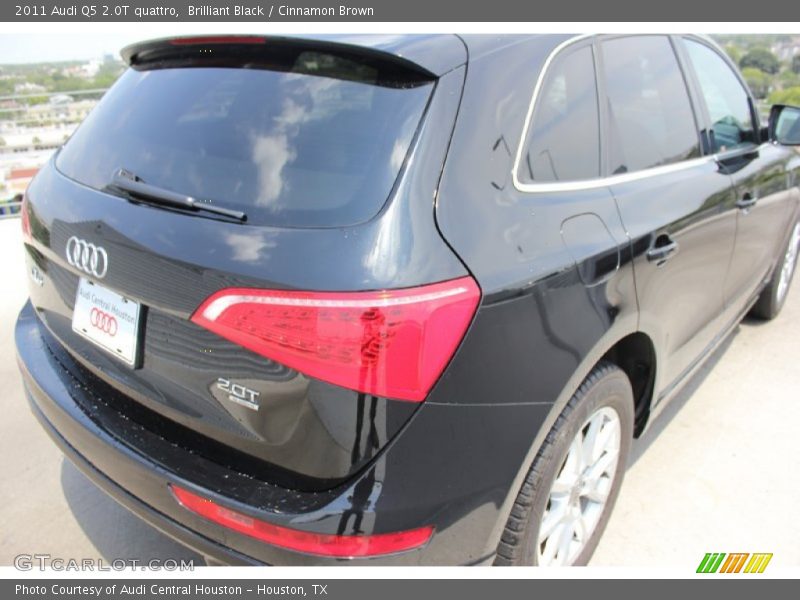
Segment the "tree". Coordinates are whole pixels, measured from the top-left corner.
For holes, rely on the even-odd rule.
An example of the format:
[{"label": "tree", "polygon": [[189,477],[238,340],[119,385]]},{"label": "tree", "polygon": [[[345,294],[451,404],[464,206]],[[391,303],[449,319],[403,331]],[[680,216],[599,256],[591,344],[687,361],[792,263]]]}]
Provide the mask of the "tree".
[{"label": "tree", "polygon": [[796,73],[791,70],[784,70],[779,74],[778,79],[780,88],[787,88],[796,86],[800,86],[800,73]]},{"label": "tree", "polygon": [[737,64],[740,62],[742,56],[740,48],[734,44],[727,44],[724,49],[733,62]]},{"label": "tree", "polygon": [[792,59],[791,66],[791,71],[795,73],[796,74],[800,75],[800,54],[796,54]]},{"label": "tree", "polygon": [[779,59],[767,49],[760,47],[749,50],[741,59],[739,64],[742,69],[752,67],[760,70],[766,73],[773,75],[777,74],[781,67]]},{"label": "tree", "polygon": [[751,90],[757,99],[762,99],[766,98],[770,90],[770,79],[768,75],[759,69],[751,67],[747,67],[742,70],[742,74]]},{"label": "tree", "polygon": [[769,96],[769,104],[786,104],[796,106],[800,106],[800,86],[793,87],[775,91]]}]

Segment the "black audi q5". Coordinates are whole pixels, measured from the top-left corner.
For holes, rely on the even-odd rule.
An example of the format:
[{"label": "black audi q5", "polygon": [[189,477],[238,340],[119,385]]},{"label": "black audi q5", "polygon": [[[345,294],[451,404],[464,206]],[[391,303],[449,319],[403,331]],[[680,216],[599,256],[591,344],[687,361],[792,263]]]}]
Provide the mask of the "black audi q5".
[{"label": "black audi q5", "polygon": [[22,221],[30,296],[15,325],[18,358],[32,412],[66,455],[98,486],[149,523],[219,564],[444,564],[577,565],[588,563],[608,520],[621,486],[630,447],[704,360],[746,314],[773,319],[786,299],[800,244],[800,108],[775,105],[766,120],[735,66],[708,38],[691,35],[379,36],[277,37],[253,36],[177,37],[139,43],[121,51],[129,68],[32,182],[23,201]]}]

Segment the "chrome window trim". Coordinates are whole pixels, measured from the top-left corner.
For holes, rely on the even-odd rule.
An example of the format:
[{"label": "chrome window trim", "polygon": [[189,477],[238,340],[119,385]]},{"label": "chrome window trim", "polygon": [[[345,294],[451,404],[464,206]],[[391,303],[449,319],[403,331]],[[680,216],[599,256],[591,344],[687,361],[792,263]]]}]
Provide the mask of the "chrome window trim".
[{"label": "chrome window trim", "polygon": [[598,34],[581,34],[563,41],[552,50],[546,59],[541,69],[534,88],[527,112],[523,127],[522,135],[518,144],[512,171],[512,179],[514,187],[520,192],[529,193],[554,192],[588,190],[635,181],[655,176],[672,173],[717,161],[717,155],[708,155],[659,166],[652,167],[632,172],[583,180],[549,182],[539,183],[535,182],[525,183],[520,181],[518,174],[536,103],[549,68],[557,56],[563,51],[574,44],[596,36]]}]

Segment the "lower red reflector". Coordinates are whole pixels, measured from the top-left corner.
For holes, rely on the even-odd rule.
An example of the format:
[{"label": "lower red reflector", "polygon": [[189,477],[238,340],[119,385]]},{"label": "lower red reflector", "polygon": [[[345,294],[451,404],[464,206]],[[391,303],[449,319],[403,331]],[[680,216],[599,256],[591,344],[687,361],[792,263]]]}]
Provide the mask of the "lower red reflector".
[{"label": "lower red reflector", "polygon": [[314,533],[277,526],[224,507],[172,484],[171,489],[179,503],[189,510],[207,519],[227,528],[275,546],[315,555],[344,558],[378,556],[410,550],[421,546],[428,542],[434,531],[432,526],[394,533],[367,535],[341,535]]}]

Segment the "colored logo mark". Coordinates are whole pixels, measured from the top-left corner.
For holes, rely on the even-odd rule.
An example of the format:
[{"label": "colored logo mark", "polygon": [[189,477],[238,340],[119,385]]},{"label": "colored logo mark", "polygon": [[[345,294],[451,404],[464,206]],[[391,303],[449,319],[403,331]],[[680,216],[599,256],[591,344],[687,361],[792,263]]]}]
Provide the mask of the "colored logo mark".
[{"label": "colored logo mark", "polygon": [[696,570],[697,573],[763,573],[773,556],[773,553],[706,553]]}]

